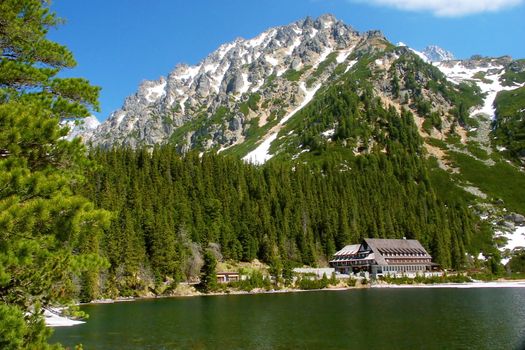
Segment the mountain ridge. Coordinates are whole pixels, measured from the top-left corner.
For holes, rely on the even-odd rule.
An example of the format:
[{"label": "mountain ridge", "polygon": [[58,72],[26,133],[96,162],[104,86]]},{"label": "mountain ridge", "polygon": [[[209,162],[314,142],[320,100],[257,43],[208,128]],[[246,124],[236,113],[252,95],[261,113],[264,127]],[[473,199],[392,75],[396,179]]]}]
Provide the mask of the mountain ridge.
[{"label": "mountain ridge", "polygon": [[[108,119],[95,129],[75,130],[73,134],[82,136],[91,145],[107,148],[120,145],[138,147],[169,143],[175,145],[180,153],[185,153],[192,149],[226,151],[239,148],[235,153],[246,158],[249,152],[256,152],[256,147],[273,135],[269,131],[279,129],[283,118],[302,104],[314,88],[326,84],[338,66],[346,63],[345,74],[366,52],[395,47],[378,31],[359,32],[328,14],[315,19],[309,17],[284,26],[270,28],[252,39],[238,38],[231,42],[223,44],[196,65],[179,64],[166,77],[143,81],[136,93],[127,97],[122,108],[112,113]],[[409,49],[426,61],[433,62],[439,69],[441,61],[452,61],[454,55],[432,44],[422,52]]]}]

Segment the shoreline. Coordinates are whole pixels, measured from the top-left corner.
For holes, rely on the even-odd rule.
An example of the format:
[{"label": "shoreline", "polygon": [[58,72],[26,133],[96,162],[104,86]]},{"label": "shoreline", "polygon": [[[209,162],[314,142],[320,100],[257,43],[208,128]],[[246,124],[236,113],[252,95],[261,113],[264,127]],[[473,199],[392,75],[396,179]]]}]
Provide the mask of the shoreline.
[{"label": "shoreline", "polygon": [[525,281],[520,280],[518,281],[492,281],[484,282],[480,281],[460,283],[448,283],[426,284],[381,284],[371,285],[370,288],[375,288],[379,289],[386,288],[397,288],[401,289],[406,288],[453,288],[458,289],[481,288],[525,288]]},{"label": "shoreline", "polygon": [[[290,288],[266,290],[238,291],[218,292],[205,294],[198,292],[188,294],[132,297],[124,298],[95,300],[87,303],[80,303],[76,305],[96,305],[159,299],[174,298],[201,297],[239,295],[277,294],[294,293],[332,291],[344,291],[370,289],[461,289],[484,288],[525,288],[525,280],[502,280],[500,281],[492,281],[484,282],[480,281],[460,283],[413,284],[371,284],[366,286],[356,287],[352,287],[348,286],[344,287],[336,287],[320,289],[310,289],[310,290]],[[51,327],[64,327],[80,325],[86,322],[86,321],[72,319],[54,314],[50,317],[45,317],[46,326]]]},{"label": "shoreline", "polygon": [[217,296],[240,295],[272,294],[329,291],[339,291],[384,288],[475,288],[525,288],[525,280],[500,280],[496,281],[480,281],[457,283],[414,284],[369,284],[365,286],[354,287],[350,286],[337,286],[320,289],[303,289],[289,288],[265,290],[263,289],[255,289],[251,291],[232,290],[225,292],[219,292],[205,293],[197,292],[185,294],[131,297],[112,299],[95,300],[87,303],[80,303],[77,305],[93,305],[113,303],[130,302],[142,300],[148,300],[170,298],[198,297]]}]

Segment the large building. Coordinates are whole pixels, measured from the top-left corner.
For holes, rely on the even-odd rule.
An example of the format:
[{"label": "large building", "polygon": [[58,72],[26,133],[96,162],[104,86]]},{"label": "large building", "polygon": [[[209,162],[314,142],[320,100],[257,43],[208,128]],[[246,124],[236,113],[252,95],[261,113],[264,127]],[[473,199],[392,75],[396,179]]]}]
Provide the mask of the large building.
[{"label": "large building", "polygon": [[352,245],[346,246],[335,254],[329,264],[335,268],[337,272],[347,274],[365,271],[370,273],[374,277],[386,275],[395,276],[401,275],[414,277],[419,274],[422,275],[437,269],[437,264],[432,263],[432,258],[418,240],[396,239],[377,239],[365,238],[362,244]]}]

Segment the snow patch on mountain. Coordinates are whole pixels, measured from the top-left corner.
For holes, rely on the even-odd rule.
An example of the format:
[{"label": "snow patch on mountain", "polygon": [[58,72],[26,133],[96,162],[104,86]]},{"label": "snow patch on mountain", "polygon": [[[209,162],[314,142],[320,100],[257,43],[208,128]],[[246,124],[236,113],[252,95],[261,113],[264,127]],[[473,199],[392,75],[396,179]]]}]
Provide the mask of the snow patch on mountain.
[{"label": "snow patch on mountain", "polygon": [[295,109],[279,121],[279,124],[282,125],[285,123],[292,117],[300,110],[306,106],[313,98],[315,94],[319,89],[321,86],[321,84],[316,85],[313,89],[309,90],[307,90],[306,85],[303,81],[299,85],[300,89],[305,93],[305,96],[302,103]]},{"label": "snow patch on mountain", "polygon": [[410,47],[403,42],[398,42],[395,46],[402,47],[407,47],[424,61],[428,63],[433,62],[450,61],[455,59],[453,54],[451,52],[444,49],[438,46],[434,45],[430,45],[426,47],[423,51],[419,51]]},{"label": "snow patch on mountain", "polygon": [[175,78],[181,80],[185,81],[192,80],[199,72],[201,68],[201,64],[196,66],[184,66],[183,70],[182,70],[184,73],[176,75],[175,74]]},{"label": "snow patch on mountain", "polygon": [[154,102],[166,94],[165,88],[167,84],[168,83],[164,80],[159,84],[148,88],[147,87],[145,96],[148,101],[150,102]]},{"label": "snow patch on mountain", "polygon": [[320,55],[317,61],[314,65],[313,67],[314,69],[318,67],[323,61],[325,61],[328,56],[333,52],[333,48],[331,47],[326,47],[322,53]]},{"label": "snow patch on mountain", "polygon": [[270,147],[272,142],[277,138],[278,133],[276,132],[265,139],[257,148],[246,155],[243,160],[249,163],[256,165],[261,165],[273,157],[269,152]]},{"label": "snow patch on mountain", "polygon": [[321,84],[319,84],[312,89],[307,91],[306,85],[303,81],[299,84],[299,88],[303,91],[305,95],[303,100],[300,105],[293,110],[280,120],[277,126],[272,129],[270,135],[266,137],[262,143],[255,149],[247,154],[243,159],[245,161],[252,164],[259,165],[263,164],[274,156],[268,152],[270,151],[271,143],[277,139],[277,136],[282,126],[299,111],[307,105],[313,98],[321,86]]},{"label": "snow patch on mountain", "polygon": [[[504,232],[500,231],[496,232],[496,237],[504,237],[507,241],[505,245],[499,249],[503,252],[507,251],[512,251],[517,248],[525,248],[525,226],[516,227],[514,231],[508,232]],[[509,258],[505,258],[501,260],[502,264],[506,265],[510,260]]]},{"label": "snow patch on mountain", "polygon": [[349,62],[346,68],[344,73],[346,73],[359,61],[355,60],[353,60]]},{"label": "snow patch on mountain", "polygon": [[438,46],[434,45],[430,45],[425,48],[422,52],[422,54],[429,60],[427,61],[433,62],[450,61],[455,59],[454,55],[451,52],[444,49]]},{"label": "snow patch on mountain", "polygon": [[242,87],[241,87],[238,92],[240,96],[241,95],[245,93],[250,89],[251,85],[251,84],[248,79],[248,74],[246,73],[242,73],[242,78],[243,82]]},{"label": "snow patch on mountain", "polygon": [[219,60],[222,60],[227,53],[236,46],[236,43],[234,42],[230,43],[229,43],[221,45],[218,50],[217,53]]},{"label": "snow patch on mountain", "polygon": [[336,60],[338,64],[343,63],[353,51],[355,47],[356,46],[353,46],[349,48],[350,49],[340,51],[340,52],[337,57]]},{"label": "snow patch on mountain", "polygon": [[246,41],[245,44],[246,46],[254,48],[262,44],[269,35],[269,33],[267,32],[263,32],[263,33],[253,39]]},{"label": "snow patch on mountain", "polygon": [[293,43],[288,49],[286,53],[288,55],[292,55],[292,54],[297,47],[302,43],[301,37],[296,37],[298,38],[295,38]]},{"label": "snow patch on mountain", "polygon": [[76,120],[71,120],[65,121],[62,125],[68,126],[70,130],[66,138],[66,139],[70,141],[77,137],[85,137],[89,136],[97,129],[100,124],[99,120],[94,116],[90,116],[85,118]]},{"label": "snow patch on mountain", "polygon": [[418,56],[425,62],[430,62],[427,56],[421,52],[416,50],[412,48],[409,48],[410,50]]},{"label": "snow patch on mountain", "polygon": [[[522,85],[508,86],[503,86],[500,79],[504,72],[504,66],[491,62],[484,64],[474,64],[461,61],[456,61],[452,62],[439,62],[434,64],[450,81],[456,84],[466,81],[474,81],[485,95],[482,106],[472,111],[471,116],[480,114],[484,114],[493,119],[495,118],[495,111],[494,102],[498,92],[502,91],[514,89]],[[479,79],[480,72],[484,77]]]},{"label": "snow patch on mountain", "polygon": [[279,61],[275,58],[273,56],[267,55],[266,54],[265,59],[266,61],[273,66],[277,66],[279,63]]}]

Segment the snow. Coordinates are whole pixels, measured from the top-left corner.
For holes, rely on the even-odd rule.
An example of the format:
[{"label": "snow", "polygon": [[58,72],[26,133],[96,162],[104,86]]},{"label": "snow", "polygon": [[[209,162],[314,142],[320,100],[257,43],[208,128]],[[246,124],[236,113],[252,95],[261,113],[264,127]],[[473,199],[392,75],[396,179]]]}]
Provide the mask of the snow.
[{"label": "snow", "polygon": [[235,43],[227,43],[229,44],[224,44],[220,46],[217,52],[220,60],[222,60],[227,53],[234,47],[236,46]]},{"label": "snow", "polygon": [[279,63],[277,59],[276,59],[272,56],[266,55],[265,58],[265,60],[273,66],[279,65],[277,64]]},{"label": "snow", "polygon": [[480,252],[477,258],[479,260],[485,261],[486,259],[484,255],[482,255],[484,254]]},{"label": "snow", "polygon": [[447,78],[450,81],[456,84],[458,84],[465,80],[471,79],[474,74],[484,70],[483,68],[473,69],[469,69],[465,67],[460,63],[456,63],[451,67],[447,64],[443,64],[438,62],[434,64]]},{"label": "snow", "polygon": [[353,50],[355,46],[353,46],[346,50],[342,50],[338,55],[336,59],[337,63],[339,64],[345,61],[351,53]]},{"label": "snow", "polygon": [[407,45],[406,44],[402,42],[398,42],[396,45],[396,46],[401,47],[406,47]]},{"label": "snow", "polygon": [[490,119],[495,119],[495,111],[494,102],[499,91],[515,89],[517,87],[510,87],[502,86],[499,79],[503,73],[503,69],[499,74],[490,75],[486,73],[485,78],[493,81],[490,83],[486,83],[482,81],[478,81],[476,82],[482,91],[488,95],[484,98],[484,102],[482,107],[473,111],[471,115],[483,113],[487,115],[492,118]]},{"label": "snow", "polygon": [[185,96],[180,102],[179,104],[181,108],[182,113],[184,114],[185,112],[185,104],[188,99],[188,96]]},{"label": "snow", "polygon": [[166,94],[165,88],[167,84],[165,80],[163,82],[155,86],[146,89],[146,92],[145,96],[149,103],[154,102]]},{"label": "snow", "polygon": [[[304,153],[309,152],[309,150],[308,149],[304,149],[302,150],[296,154],[292,156],[292,160],[294,160],[298,159],[300,155]],[[302,147],[302,146],[303,145],[299,146]]]},{"label": "snow", "polygon": [[384,65],[384,61],[381,59],[376,59],[375,62],[376,65],[380,66]]},{"label": "snow", "polygon": [[348,64],[346,69],[344,73],[347,73],[358,61],[356,60],[352,60],[354,61],[350,61]]},{"label": "snow", "polygon": [[217,72],[216,71],[221,63],[216,63],[212,64],[208,64],[203,67],[205,73],[213,72]]},{"label": "snow", "polygon": [[[243,159],[246,162],[258,165],[263,164],[274,156],[268,153],[272,142],[276,140],[279,131],[278,127],[276,131],[275,131],[268,137],[255,149],[246,155]],[[313,98],[318,89],[322,86],[320,84],[308,91],[304,82],[300,82],[300,89],[304,91],[305,95],[304,99],[300,105],[279,121],[278,125],[282,126],[285,123],[292,117],[300,110],[306,106]]]},{"label": "snow", "polygon": [[[520,227],[516,227],[513,232],[504,232],[500,231],[496,232],[496,237],[503,237],[507,239],[505,246],[501,247],[500,251],[504,252],[508,250],[512,252],[515,248],[525,248],[525,225]],[[509,262],[510,258],[505,258],[501,260],[501,263],[505,265]]]},{"label": "snow", "polygon": [[298,35],[302,35],[302,29],[299,28],[295,26],[291,29]]},{"label": "snow", "polygon": [[253,39],[249,40],[245,42],[245,45],[252,48],[256,47],[262,44],[268,36],[270,34],[267,32],[265,32],[261,34]]},{"label": "snow", "polygon": [[257,92],[262,86],[264,84],[264,80],[259,80],[261,81],[258,81],[256,85],[252,87],[251,91],[253,92]]},{"label": "snow", "polygon": [[279,124],[284,124],[300,110],[306,106],[313,98],[315,94],[321,86],[321,84],[319,84],[312,89],[308,91],[306,88],[306,84],[302,81],[299,85],[301,90],[305,93],[305,96],[303,102],[295,109],[279,121]]},{"label": "snow", "polygon": [[182,80],[190,80],[194,78],[199,72],[201,68],[200,64],[196,66],[186,67],[185,72],[185,73],[175,76],[175,79]]},{"label": "snow", "polygon": [[312,27],[312,32],[310,33],[310,37],[313,38],[317,35],[318,31],[317,29],[313,28]]},{"label": "snow", "polygon": [[220,91],[220,87],[226,73],[230,67],[230,63],[229,62],[221,69],[216,71],[216,74],[212,77],[212,81],[211,85],[214,90],[218,93]]},{"label": "snow", "polygon": [[69,130],[68,135],[64,138],[70,141],[79,136],[85,138],[89,138],[92,134],[95,129],[97,129],[100,123],[96,117],[92,115],[81,119],[76,119],[68,120],[61,122],[61,126],[68,126]]},{"label": "snow", "polygon": [[254,62],[256,59],[257,61],[260,56],[261,56],[262,52],[258,50],[259,51],[255,51],[253,54],[253,58]]},{"label": "snow", "polygon": [[323,23],[323,27],[324,29],[328,29],[332,27],[334,23],[333,21],[327,21]]},{"label": "snow", "polygon": [[48,310],[44,310],[45,324],[50,327],[66,327],[73,326],[85,323],[86,322],[82,321],[75,320],[65,317],[59,315],[60,311],[61,310],[53,310],[53,312],[52,312]]},{"label": "snow", "polygon": [[100,121],[94,116],[93,115],[83,119],[84,123],[84,127],[88,129],[95,129],[100,125]]},{"label": "snow", "polygon": [[248,74],[244,73],[242,73],[243,84],[241,88],[238,92],[241,95],[245,93],[250,89],[251,85],[251,84],[248,79]]},{"label": "snow", "polygon": [[418,51],[411,48],[409,48],[410,50],[420,57],[423,61],[428,63],[429,61],[427,57],[423,53]]},{"label": "snow", "polygon": [[331,52],[333,52],[333,50],[331,47],[327,47],[320,55],[318,60],[314,66],[314,68],[317,68],[319,65],[321,63],[326,60],[326,59]]},{"label": "snow", "polygon": [[255,38],[250,40],[245,43],[247,47],[253,47],[251,48],[258,46],[262,44],[268,35],[267,33],[263,33],[261,34]]},{"label": "snow", "polygon": [[[512,86],[510,87],[501,85],[500,78],[504,72],[504,67],[500,65],[489,65],[488,67],[468,68],[460,63],[456,63],[451,67],[447,64],[435,63],[435,66],[443,72],[451,82],[458,84],[466,80],[474,80],[476,84],[480,87],[481,91],[486,94],[482,106],[471,113],[471,116],[483,113],[494,119],[495,115],[494,101],[498,92],[504,90],[512,90],[519,86]],[[473,78],[474,75],[480,72],[485,72],[485,79],[487,82]],[[498,72],[489,74],[489,70]]]},{"label": "snow", "polygon": [[277,131],[271,135],[265,140],[254,150],[247,154],[243,159],[245,161],[257,165],[264,164],[265,162],[273,157],[273,155],[269,154],[269,150],[272,142],[277,138]]},{"label": "snow", "polygon": [[293,43],[288,49],[286,53],[287,55],[291,55],[295,49],[296,48],[301,44],[301,39],[302,38],[299,37],[295,38]]},{"label": "snow", "polygon": [[243,48],[241,48],[238,52],[238,56],[241,57],[242,57],[248,54],[249,52]]},{"label": "snow", "polygon": [[286,68],[283,68],[278,70],[277,69],[276,76],[279,77],[287,71],[287,69]]},{"label": "snow", "polygon": [[335,131],[335,129],[331,129],[327,130],[321,133],[324,137],[330,137],[334,135]]},{"label": "snow", "polygon": [[126,113],[122,111],[117,111],[116,114],[114,114],[111,116],[115,118],[115,122],[117,126],[122,122],[126,115]]}]

